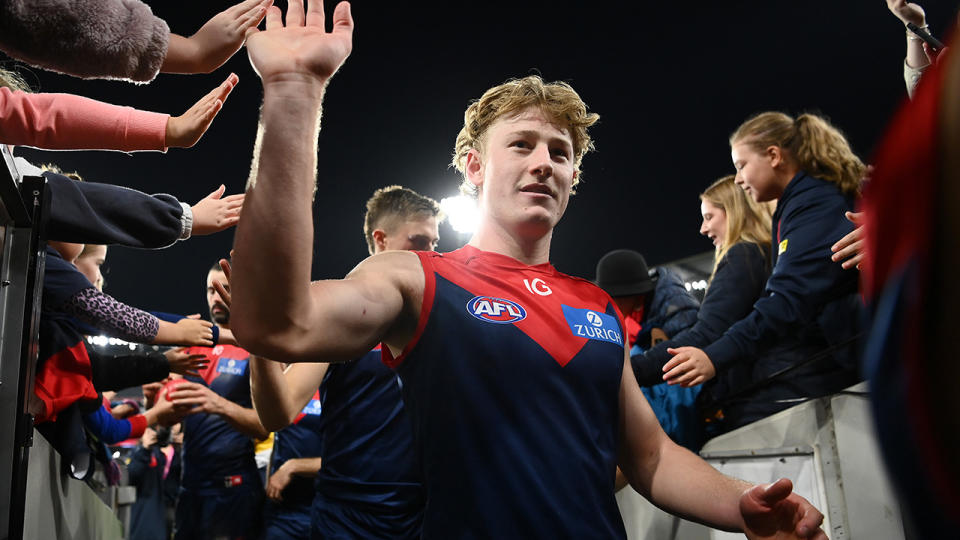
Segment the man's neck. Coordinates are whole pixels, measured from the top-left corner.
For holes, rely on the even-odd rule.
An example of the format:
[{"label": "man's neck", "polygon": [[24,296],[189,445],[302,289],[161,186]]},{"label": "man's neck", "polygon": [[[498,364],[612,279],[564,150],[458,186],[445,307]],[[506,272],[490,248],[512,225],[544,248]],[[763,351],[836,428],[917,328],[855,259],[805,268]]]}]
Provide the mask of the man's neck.
[{"label": "man's neck", "polygon": [[488,222],[482,222],[469,242],[471,246],[484,251],[492,252],[511,257],[528,265],[535,265],[549,262],[550,250],[552,235],[552,230],[544,235],[534,239],[523,238],[512,234],[502,227],[497,226]]}]

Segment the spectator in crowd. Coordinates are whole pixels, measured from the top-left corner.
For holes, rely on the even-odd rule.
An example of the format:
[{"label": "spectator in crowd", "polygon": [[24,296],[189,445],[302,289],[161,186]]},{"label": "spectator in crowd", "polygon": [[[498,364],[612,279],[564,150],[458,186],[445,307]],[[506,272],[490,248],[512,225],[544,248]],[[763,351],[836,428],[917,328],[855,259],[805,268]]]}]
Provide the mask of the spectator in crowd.
[{"label": "spectator in crowd", "polygon": [[141,438],[139,444],[131,456],[127,468],[130,485],[136,487],[136,499],[131,508],[129,534],[129,540],[169,540],[172,531],[167,516],[170,503],[168,496],[170,492],[169,486],[178,484],[180,455],[180,444],[173,441],[176,434],[180,433],[179,424],[172,427],[147,428]]},{"label": "spectator in crowd", "polygon": [[192,36],[187,38],[171,33],[166,23],[153,15],[148,5],[137,0],[101,0],[81,2],[22,0],[11,0],[0,3],[0,49],[11,56],[36,66],[86,78],[114,78],[142,82],[151,81],[159,71],[170,73],[209,73],[223,64],[243,45],[246,32],[258,25],[272,0],[245,0],[215,15]]},{"label": "spectator in crowd", "polygon": [[[353,361],[339,364],[311,363],[290,364],[284,371],[278,363],[253,356],[253,392],[255,405],[264,424],[277,432],[278,444],[284,454],[286,432],[299,433],[312,410],[323,410],[314,429],[320,443],[315,455],[324,457],[318,477],[311,519],[307,520],[312,536],[319,538],[359,537],[420,538],[424,497],[413,453],[412,429],[403,406],[397,375],[381,361],[381,349],[377,347]],[[377,189],[366,205],[364,231],[370,255],[390,250],[434,250],[439,239],[438,222],[444,218],[436,201],[399,185]],[[312,399],[318,388],[320,401],[314,407]]]},{"label": "spectator in crowd", "polygon": [[[199,378],[191,377],[171,391],[169,397],[177,408],[189,414],[184,420],[183,473],[176,511],[175,537],[179,540],[195,538],[230,537],[258,538],[260,531],[264,488],[254,457],[254,439],[265,439],[268,435],[252,406],[249,379],[249,353],[240,347],[229,345],[219,345],[215,347],[191,347],[186,352],[190,354],[203,354],[209,362]],[[227,282],[219,264],[214,264],[206,275],[207,302],[212,321],[222,329],[230,329],[231,313],[212,283]]]},{"label": "spectator in crowd", "polygon": [[611,298],[593,284],[558,273],[548,262],[553,230],[565,210],[583,156],[592,145],[586,131],[597,119],[568,84],[545,84],[535,75],[492,88],[467,109],[454,160],[467,183],[478,191],[481,222],[469,245],[449,254],[389,250],[364,260],[343,280],[310,281],[319,114],[325,87],[351,50],[353,23],[348,2],[338,4],[330,33],[325,30],[322,2],[289,2],[284,26],[278,7],[268,10],[266,31],[250,34],[246,48],[264,84],[262,115],[244,217],[237,232],[232,281],[237,340],[271,359],[297,361],[344,361],[359,357],[382,341],[385,360],[399,371],[404,399],[412,424],[427,497],[422,537],[625,537],[623,525],[613,496],[617,458],[635,487],[663,507],[725,529],[765,530],[759,535],[827,538],[819,528],[823,516],[791,490],[790,481],[755,487],[722,475],[688,451],[672,443],[659,428],[627,364],[622,331]]},{"label": "spectator in crowd", "polygon": [[[690,386],[699,385],[711,377],[691,369],[679,376],[666,367],[672,358],[671,349],[682,346],[704,347],[717,339],[736,322],[749,314],[755,301],[761,297],[770,271],[769,264],[770,222],[773,210],[772,203],[757,203],[735,184],[733,174],[716,181],[700,195],[702,221],[700,232],[711,240],[715,247],[714,265],[709,284],[694,325],[645,351],[631,356],[634,371],[641,386],[654,386],[666,382],[672,385]],[[703,420],[703,403],[715,404],[740,384],[749,383],[749,376],[744,376],[743,368],[738,365],[732,368],[732,373],[720,374],[703,386],[702,395],[697,396],[698,419]],[[729,424],[712,414],[705,435],[711,436],[721,433]]]},{"label": "spectator in crowd", "polygon": [[[605,254],[598,263],[596,269],[596,283],[613,298],[624,318],[625,332],[632,355],[641,355],[655,345],[687,330],[696,322],[699,303],[687,290],[679,276],[668,268],[661,267],[649,270],[643,256],[636,251],[621,249]],[[677,443],[697,452],[703,443],[701,423],[695,409],[695,402],[699,389],[676,388],[668,386],[643,387],[642,390],[665,432]]]},{"label": "spectator in crowd", "polygon": [[[737,183],[757,202],[778,200],[772,223],[772,271],[763,294],[748,315],[728,329],[722,337],[702,349],[693,347],[677,347],[674,358],[666,365],[668,378],[682,377],[689,385],[695,380],[707,380],[716,373],[731,370],[736,363],[747,362],[751,367],[751,386],[738,391],[735,404],[728,401],[724,413],[734,425],[742,425],[811,398],[836,392],[858,381],[858,341],[863,308],[858,295],[858,272],[830,262],[830,246],[853,229],[843,213],[852,209],[866,169],[840,132],[821,117],[805,113],[795,119],[783,113],[765,112],[746,120],[730,138]],[[779,347],[778,354],[769,354],[773,346]]]},{"label": "spectator in crowd", "polygon": [[98,329],[110,335],[134,342],[188,345],[212,343],[211,323],[185,318],[173,324],[120,302],[96,289],[73,264],[82,250],[82,245],[56,241],[47,244],[39,338],[39,357],[34,392],[38,399],[31,402],[37,423],[55,419],[58,412],[79,399],[100,401],[92,382],[90,363],[80,330],[74,319]]}]

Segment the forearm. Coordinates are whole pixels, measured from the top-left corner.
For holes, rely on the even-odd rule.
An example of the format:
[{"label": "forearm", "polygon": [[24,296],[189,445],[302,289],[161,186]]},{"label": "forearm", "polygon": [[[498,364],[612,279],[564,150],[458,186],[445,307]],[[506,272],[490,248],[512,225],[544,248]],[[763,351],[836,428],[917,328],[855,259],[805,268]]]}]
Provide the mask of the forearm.
[{"label": "forearm", "polygon": [[271,431],[276,431],[285,427],[292,423],[303,409],[308,404],[322,382],[328,368],[328,364],[313,363],[307,364],[298,364],[291,366],[284,371],[280,363],[253,355],[251,359],[251,391],[255,408],[264,426]]},{"label": "forearm", "polygon": [[283,466],[287,468],[293,475],[308,477],[315,477],[320,469],[322,461],[320,457],[313,457],[311,458],[296,458],[286,461]]},{"label": "forearm", "polygon": [[270,431],[277,431],[289,425],[296,417],[299,410],[288,399],[289,394],[284,376],[282,364],[252,354],[250,359],[251,373],[250,385],[254,407],[263,426]]},{"label": "forearm", "polygon": [[161,72],[167,73],[191,74],[200,72],[200,67],[198,63],[198,53],[196,45],[188,38],[171,32],[166,56],[160,69]]},{"label": "forearm", "polygon": [[152,342],[158,335],[158,327],[162,326],[162,322],[152,315],[118,301],[92,287],[79,292],[68,301],[63,310],[80,320],[98,328],[115,337],[135,342]]},{"label": "forearm", "polygon": [[296,343],[287,335],[309,331],[311,305],[309,290],[313,235],[312,204],[316,178],[316,150],[322,90],[305,84],[279,89],[266,83],[261,122],[254,151],[254,161],[241,220],[236,233],[233,280],[234,299],[232,327],[240,342],[273,358],[281,358],[285,344]]},{"label": "forearm", "polygon": [[658,506],[683,517],[712,527],[730,531],[740,531],[744,527],[738,504],[741,496],[751,485],[743,481],[722,475],[707,463],[689,451],[664,438],[660,451],[658,464],[649,482],[649,498]]},{"label": "forearm", "polygon": [[217,413],[233,427],[242,433],[252,438],[259,439],[264,439],[270,434],[261,423],[256,411],[252,408],[246,408],[222,397],[220,406],[221,410]]}]

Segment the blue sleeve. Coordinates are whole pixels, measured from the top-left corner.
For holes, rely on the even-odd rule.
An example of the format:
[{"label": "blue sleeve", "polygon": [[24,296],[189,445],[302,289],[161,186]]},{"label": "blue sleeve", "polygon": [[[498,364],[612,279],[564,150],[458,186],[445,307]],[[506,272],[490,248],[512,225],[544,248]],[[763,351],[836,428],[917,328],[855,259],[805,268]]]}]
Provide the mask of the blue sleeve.
[{"label": "blue sleeve", "polygon": [[719,371],[740,358],[756,356],[758,352],[789,332],[798,330],[814,320],[823,306],[834,297],[846,293],[852,278],[856,283],[856,270],[845,270],[832,260],[830,246],[852,230],[853,226],[843,215],[851,207],[838,191],[831,193],[818,190],[801,199],[790,201],[779,222],[781,246],[779,255],[765,289],[765,295],[757,301],[749,315],[730,328],[720,339],[703,349]]},{"label": "blue sleeve", "polygon": [[58,174],[48,172],[44,174],[50,193],[50,216],[47,226],[47,237],[52,240],[93,244],[114,244],[137,248],[162,248],[175,243],[183,234],[183,208],[176,198],[167,194],[150,195],[125,187],[88,182],[78,182]]},{"label": "blue sleeve", "polygon": [[84,420],[88,428],[103,442],[107,444],[114,444],[129,438],[131,431],[131,424],[129,420],[122,420],[114,418],[104,405],[95,411],[84,416]]},{"label": "blue sleeve", "polygon": [[635,375],[642,386],[652,386],[663,382],[663,367],[672,357],[666,349],[683,346],[704,347],[714,342],[732,325],[750,313],[752,306],[762,292],[768,276],[767,264],[761,248],[753,243],[742,242],[732,246],[718,265],[715,273],[700,308],[694,325],[652,348],[642,355],[633,355],[631,359]]}]

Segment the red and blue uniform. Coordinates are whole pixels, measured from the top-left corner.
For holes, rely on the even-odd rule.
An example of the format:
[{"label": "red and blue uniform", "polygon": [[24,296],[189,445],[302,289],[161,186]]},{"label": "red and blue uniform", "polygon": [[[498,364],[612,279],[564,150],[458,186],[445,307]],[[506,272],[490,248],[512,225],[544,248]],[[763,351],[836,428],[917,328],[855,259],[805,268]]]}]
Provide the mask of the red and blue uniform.
[{"label": "red and blue uniform", "polygon": [[[217,414],[197,413],[186,417],[183,422],[184,439],[182,465],[182,480],[176,511],[176,539],[222,537],[235,538],[258,538],[264,491],[254,458],[254,444],[252,439],[234,428],[223,418]],[[210,363],[201,373],[202,379],[190,377],[190,381],[206,385],[217,394],[245,408],[252,408],[249,380],[249,353],[238,347],[226,345],[212,347],[192,347],[185,351],[189,354],[204,354]]]},{"label": "red and blue uniform", "polygon": [[353,361],[330,365],[319,390],[323,410],[320,429],[323,464],[318,476],[311,525],[313,538],[364,538],[411,539],[420,537],[424,503],[424,495],[413,451],[412,428],[404,408],[398,376],[381,361],[380,347]]},{"label": "red and blue uniform", "polygon": [[[270,540],[307,538],[310,534],[311,509],[315,493],[313,477],[293,475],[281,494],[282,500],[278,502],[267,500],[264,511],[264,540]],[[292,424],[276,432],[271,457],[271,471],[275,472],[290,459],[315,458],[320,456],[320,428],[321,408],[318,390]]]},{"label": "red and blue uniform", "polygon": [[619,394],[624,364],[623,330],[619,314],[609,296],[590,282],[561,274],[548,263],[531,267],[508,257],[467,246],[449,254],[418,252],[426,278],[420,320],[414,338],[395,360],[385,349],[384,361],[399,370],[403,395],[414,429],[415,446],[427,495],[422,538],[625,538],[624,527],[614,497],[619,417]]}]

